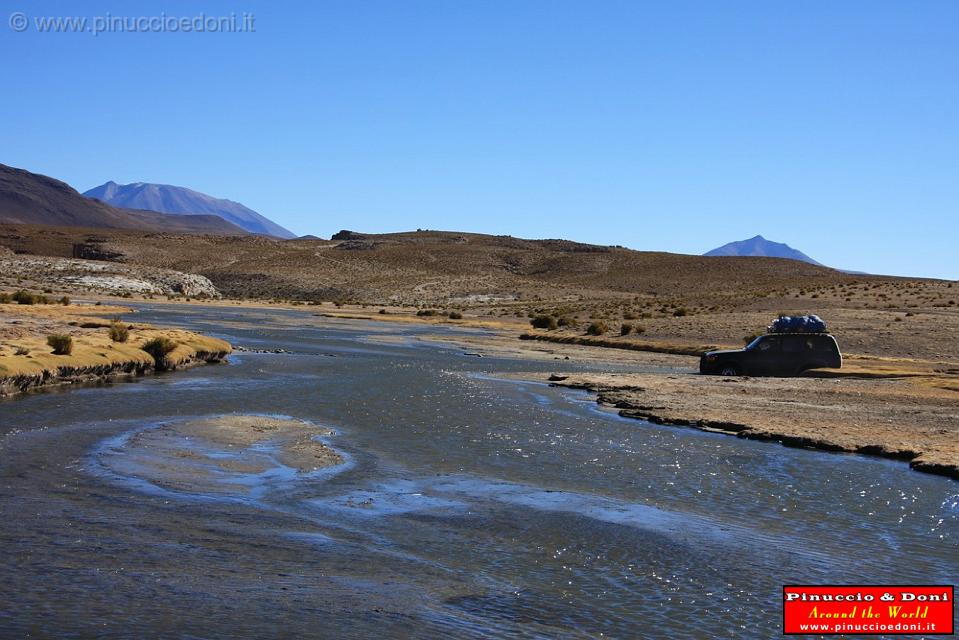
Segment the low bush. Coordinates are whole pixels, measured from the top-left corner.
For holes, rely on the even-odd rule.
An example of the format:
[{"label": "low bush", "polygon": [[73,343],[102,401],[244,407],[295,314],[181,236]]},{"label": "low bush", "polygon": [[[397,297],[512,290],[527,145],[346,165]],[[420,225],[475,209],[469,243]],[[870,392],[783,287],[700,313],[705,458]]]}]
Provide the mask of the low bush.
[{"label": "low bush", "polygon": [[463,318],[463,314],[457,311],[453,311],[449,313],[449,319],[454,320],[459,320]]},{"label": "low bush", "polygon": [[62,296],[58,301],[59,304],[65,306],[69,306],[71,303],[71,299],[67,296]]},{"label": "low bush", "polygon": [[683,317],[687,315],[688,313],[687,309],[685,307],[681,307],[674,310],[672,315],[675,317]]},{"label": "low bush", "polygon": [[20,356],[24,356],[29,355],[29,354],[31,350],[30,349],[26,347],[18,346],[15,350],[14,354]]},{"label": "low bush", "polygon": [[532,327],[541,329],[554,330],[558,328],[558,323],[556,318],[551,315],[541,314],[533,317],[530,321]]},{"label": "low bush", "polygon": [[126,343],[129,337],[129,327],[123,323],[117,322],[113,322],[109,328],[109,336],[112,342]]},{"label": "low bush", "polygon": [[38,303],[38,295],[32,293],[22,289],[15,292],[12,296],[12,300],[18,304],[27,305],[33,305]]},{"label": "low bush", "polygon": [[422,309],[417,312],[416,316],[430,317],[439,315],[439,311],[432,309]]},{"label": "low bush", "polygon": [[594,321],[587,327],[586,332],[588,335],[599,336],[604,334],[609,331],[608,325],[603,321]]},{"label": "low bush", "polygon": [[633,325],[628,323],[624,323],[621,325],[620,334],[622,336],[626,336],[630,334],[633,330]]},{"label": "low bush", "polygon": [[575,320],[571,318],[566,316],[561,316],[563,317],[558,318],[557,322],[558,326],[563,327],[568,327],[566,326],[572,327],[576,325]]},{"label": "low bush", "polygon": [[0,292],[0,304],[8,304],[12,302],[12,296],[8,293],[4,292]]},{"label": "low bush", "polygon": [[53,350],[53,354],[58,355],[68,355],[72,352],[73,344],[72,337],[66,334],[52,334],[47,337],[47,343]]},{"label": "low bush", "polygon": [[156,370],[166,370],[170,364],[167,357],[177,346],[176,342],[169,338],[161,336],[152,339],[143,344],[141,349],[149,354],[154,358]]}]

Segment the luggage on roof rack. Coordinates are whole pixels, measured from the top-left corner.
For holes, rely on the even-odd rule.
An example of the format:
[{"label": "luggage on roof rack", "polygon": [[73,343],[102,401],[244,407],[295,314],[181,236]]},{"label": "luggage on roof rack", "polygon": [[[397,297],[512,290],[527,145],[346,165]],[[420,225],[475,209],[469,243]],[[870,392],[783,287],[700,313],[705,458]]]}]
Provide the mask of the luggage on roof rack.
[{"label": "luggage on roof rack", "polygon": [[772,322],[767,328],[767,333],[822,333],[826,332],[826,323],[817,315],[806,315],[804,316],[781,316]]}]

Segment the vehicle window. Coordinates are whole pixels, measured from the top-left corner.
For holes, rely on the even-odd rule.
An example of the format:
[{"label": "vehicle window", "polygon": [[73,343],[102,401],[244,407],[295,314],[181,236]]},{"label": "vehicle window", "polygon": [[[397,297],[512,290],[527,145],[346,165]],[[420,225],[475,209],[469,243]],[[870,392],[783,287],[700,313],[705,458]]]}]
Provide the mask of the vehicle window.
[{"label": "vehicle window", "polygon": [[803,336],[788,336],[782,339],[782,351],[788,353],[797,353],[803,350],[805,346]]},{"label": "vehicle window", "polygon": [[775,351],[779,351],[779,339],[776,337],[766,337],[758,346],[759,349],[764,352]]},{"label": "vehicle window", "polygon": [[829,352],[834,351],[833,341],[826,337],[817,337],[814,343],[816,351]]}]

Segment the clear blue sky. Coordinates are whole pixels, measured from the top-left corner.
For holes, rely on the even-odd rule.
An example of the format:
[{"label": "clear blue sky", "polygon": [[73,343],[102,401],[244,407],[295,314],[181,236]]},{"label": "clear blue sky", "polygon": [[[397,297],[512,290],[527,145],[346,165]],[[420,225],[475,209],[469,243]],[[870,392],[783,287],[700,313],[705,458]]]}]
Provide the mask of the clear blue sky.
[{"label": "clear blue sky", "polygon": [[[237,2],[51,2],[4,0],[0,31],[3,78],[1,162],[57,177],[83,191],[108,180],[173,183],[242,202],[298,233],[326,236],[342,227],[370,232],[430,228],[570,239],[692,254],[757,234],[790,244],[829,265],[874,272],[959,278],[959,3],[954,0],[805,2],[569,2],[560,0]],[[17,10],[29,16],[175,16],[255,14],[255,33],[61,33],[13,32],[8,17]]]}]

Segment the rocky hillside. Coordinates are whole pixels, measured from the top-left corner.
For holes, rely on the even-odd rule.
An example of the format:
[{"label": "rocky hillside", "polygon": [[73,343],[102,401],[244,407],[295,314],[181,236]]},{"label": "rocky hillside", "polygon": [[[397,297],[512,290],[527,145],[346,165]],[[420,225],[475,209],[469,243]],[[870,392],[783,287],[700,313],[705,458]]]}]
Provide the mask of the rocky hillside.
[{"label": "rocky hillside", "polygon": [[573,300],[598,297],[689,298],[708,306],[731,300],[741,303],[775,294],[784,296],[790,288],[813,288],[851,281],[854,276],[797,261],[767,258],[718,258],[638,251],[559,240],[526,240],[513,237],[430,231],[377,235],[342,233],[334,240],[301,239],[281,241],[260,236],[231,237],[163,235],[120,231],[89,233],[66,229],[42,229],[10,226],[0,228],[0,243],[19,251],[35,254],[70,256],[76,242],[83,242],[93,252],[114,260],[206,275],[223,294],[233,297],[286,298],[408,303],[461,303],[516,299]]},{"label": "rocky hillside", "polygon": [[117,295],[170,295],[207,298],[217,298],[221,295],[205,276],[165,269],[100,261],[5,254],[0,248],[0,286],[8,289],[26,287],[39,289],[47,287],[66,290]]}]

